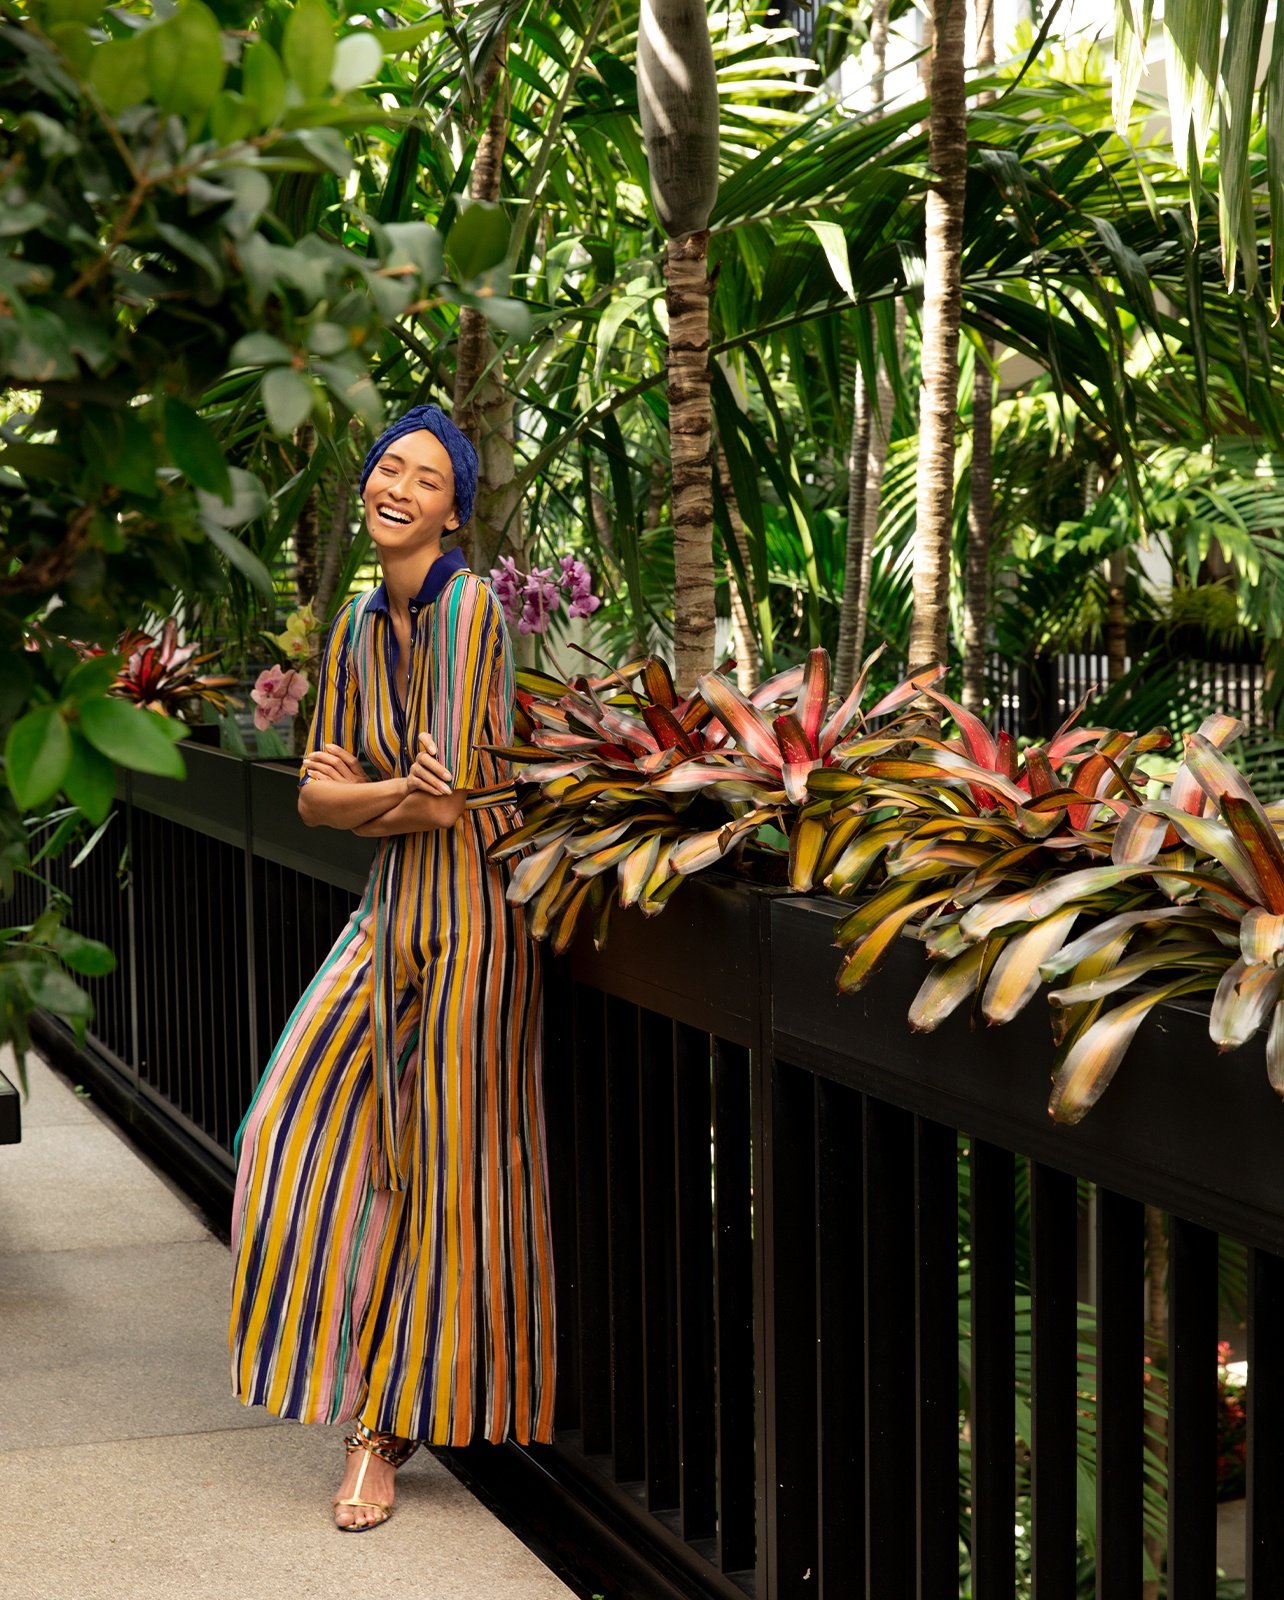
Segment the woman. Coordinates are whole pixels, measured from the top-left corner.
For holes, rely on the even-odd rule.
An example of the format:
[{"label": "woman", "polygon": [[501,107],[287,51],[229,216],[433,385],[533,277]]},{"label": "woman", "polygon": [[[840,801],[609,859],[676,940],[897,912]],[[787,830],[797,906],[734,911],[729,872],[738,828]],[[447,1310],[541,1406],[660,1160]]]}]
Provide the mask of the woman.
[{"label": "woman", "polygon": [[330,629],[298,803],[305,823],[348,829],[377,841],[365,894],[285,1026],[241,1127],[232,1229],[233,1289],[229,1334],[234,1394],[301,1422],[349,1422],[347,1471],[333,1500],[336,1525],[347,1532],[375,1527],[390,1516],[395,1469],[423,1442],[461,1446],[477,1437],[547,1443],[552,1437],[555,1331],[540,1058],[540,969],[521,908],[506,903],[507,867],[486,862],[486,847],[519,820],[505,763],[482,745],[510,743],[514,667],[502,611],[490,589],[442,539],[470,518],[478,461],[471,443],[436,406],[416,406],[393,424],[368,452],[360,481],[365,517],[383,569],[380,585],[343,606]]}]

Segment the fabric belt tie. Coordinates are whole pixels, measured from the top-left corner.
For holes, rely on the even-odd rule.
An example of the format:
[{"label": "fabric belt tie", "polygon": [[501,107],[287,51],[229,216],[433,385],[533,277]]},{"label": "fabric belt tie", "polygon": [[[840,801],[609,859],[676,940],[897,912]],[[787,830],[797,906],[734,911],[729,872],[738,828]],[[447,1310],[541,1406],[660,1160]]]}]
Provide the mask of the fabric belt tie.
[{"label": "fabric belt tie", "polygon": [[407,1181],[399,1165],[400,1139],[398,1082],[395,1057],[396,993],[388,975],[394,959],[389,937],[388,883],[391,877],[391,838],[379,840],[374,903],[375,915],[373,936],[370,1033],[373,1082],[372,1154],[371,1172],[374,1189],[404,1191]]},{"label": "fabric belt tie", "polygon": [[[408,1177],[401,1164],[401,1131],[399,1115],[399,1078],[396,1059],[396,987],[389,977],[395,962],[389,903],[394,845],[399,835],[380,837],[375,865],[374,920],[370,1001],[370,1032],[373,1081],[372,1182],[376,1190],[405,1191]],[[466,810],[475,810],[514,805],[516,798],[515,786],[510,780],[469,791],[465,801]]]}]

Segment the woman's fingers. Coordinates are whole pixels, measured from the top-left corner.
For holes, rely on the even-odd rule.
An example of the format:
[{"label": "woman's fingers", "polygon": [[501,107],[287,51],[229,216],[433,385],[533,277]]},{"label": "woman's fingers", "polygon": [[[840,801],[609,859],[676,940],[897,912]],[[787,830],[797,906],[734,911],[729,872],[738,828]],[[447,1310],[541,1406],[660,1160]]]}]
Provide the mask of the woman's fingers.
[{"label": "woman's fingers", "polygon": [[327,751],[314,751],[304,757],[304,767],[311,775],[339,782],[355,782],[351,769]]},{"label": "woman's fingers", "polygon": [[335,743],[326,744],[326,750],[333,753],[337,760],[341,761],[351,775],[354,781],[368,781],[357,756]]},{"label": "woman's fingers", "polygon": [[444,781],[446,787],[445,792],[450,792],[453,775],[450,771],[437,757],[437,746],[429,733],[420,733],[419,738],[420,749],[416,759],[416,764],[420,765],[425,772],[432,774]]}]

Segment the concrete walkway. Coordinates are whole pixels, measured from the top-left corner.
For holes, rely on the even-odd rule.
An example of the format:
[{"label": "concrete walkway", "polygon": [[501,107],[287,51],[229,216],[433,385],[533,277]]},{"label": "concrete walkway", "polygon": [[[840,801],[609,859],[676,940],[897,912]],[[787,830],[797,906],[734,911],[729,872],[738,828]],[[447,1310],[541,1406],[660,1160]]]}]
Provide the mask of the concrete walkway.
[{"label": "concrete walkway", "polygon": [[106,1117],[33,1056],[20,1146],[0,1147],[0,1461],[6,1504],[0,1541],[0,1594],[8,1600],[379,1600],[464,1600],[566,1600],[572,1592],[425,1450],[398,1473],[397,1507],[388,1526],[354,1537],[334,1531],[328,1503],[343,1466],[342,1429],[299,1426],[243,1406],[230,1395],[225,1338],[229,1253],[187,1201],[126,1142]]}]

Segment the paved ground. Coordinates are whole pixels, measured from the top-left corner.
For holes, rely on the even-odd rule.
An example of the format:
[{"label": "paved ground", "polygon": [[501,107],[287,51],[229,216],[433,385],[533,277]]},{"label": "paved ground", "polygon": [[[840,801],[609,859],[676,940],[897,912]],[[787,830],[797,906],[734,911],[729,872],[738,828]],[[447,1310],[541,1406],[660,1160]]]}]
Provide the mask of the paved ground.
[{"label": "paved ground", "polygon": [[184,1198],[57,1074],[30,1058],[31,1099],[22,1106],[23,1142],[0,1150],[0,1466],[6,1503],[0,1540],[0,1594],[7,1600],[364,1600],[463,1600],[566,1600],[571,1592],[440,1464],[422,1451],[398,1475],[398,1504],[389,1525],[355,1537],[333,1530],[328,1503],[342,1467],[341,1430],[284,1423],[231,1397],[226,1367],[227,1252]]}]

